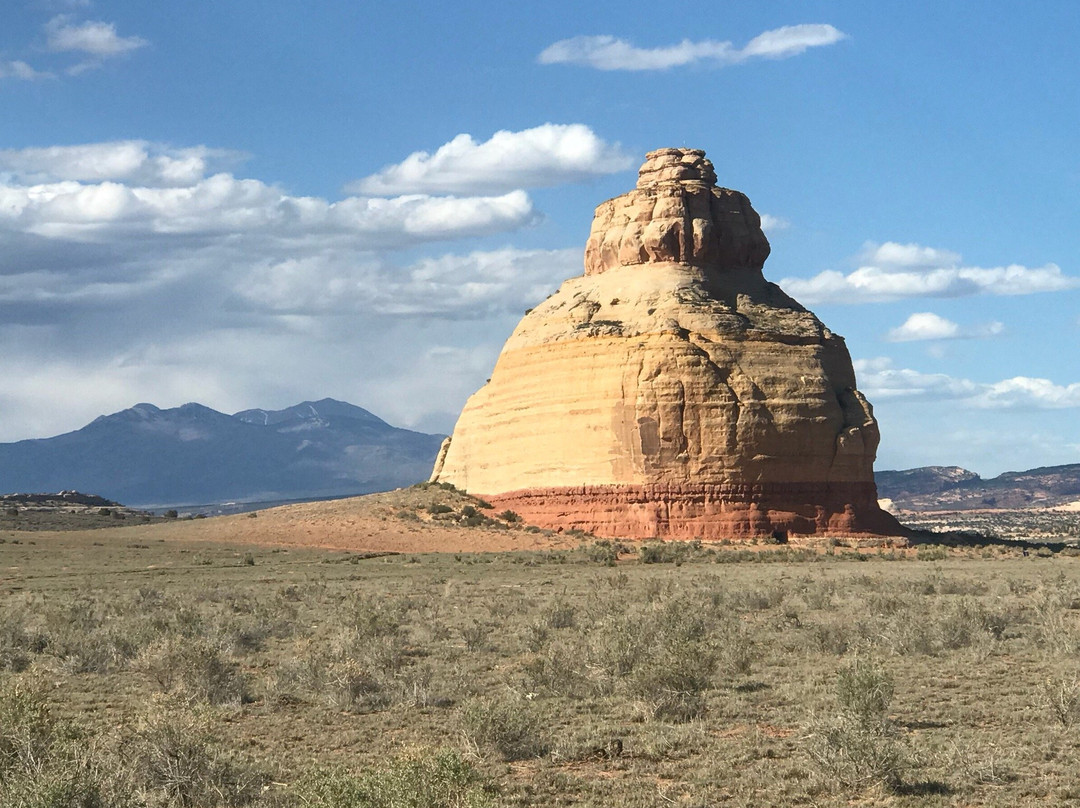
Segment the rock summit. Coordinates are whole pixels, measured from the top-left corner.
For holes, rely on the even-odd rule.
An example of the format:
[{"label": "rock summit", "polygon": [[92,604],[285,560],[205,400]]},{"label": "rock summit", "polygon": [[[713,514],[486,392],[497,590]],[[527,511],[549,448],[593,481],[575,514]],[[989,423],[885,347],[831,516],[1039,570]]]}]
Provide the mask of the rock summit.
[{"label": "rock summit", "polygon": [[744,539],[773,536],[782,540],[825,535],[904,535],[907,531],[878,506],[872,468],[880,434],[869,403],[858,390],[846,343],[761,273],[771,248],[746,195],[717,185],[714,167],[699,149],[662,149],[648,153],[635,189],[598,206],[584,254],[585,275],[567,280],[555,294],[526,314],[503,348],[489,382],[469,399],[451,436],[442,447],[432,476],[514,511],[532,524],[558,529],[578,529],[613,538]]}]

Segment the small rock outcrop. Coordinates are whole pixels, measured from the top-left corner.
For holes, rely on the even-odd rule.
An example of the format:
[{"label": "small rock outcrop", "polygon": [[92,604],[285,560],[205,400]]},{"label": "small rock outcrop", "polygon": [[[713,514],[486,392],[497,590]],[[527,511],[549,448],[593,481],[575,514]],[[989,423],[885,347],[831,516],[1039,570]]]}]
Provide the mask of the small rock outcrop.
[{"label": "small rock outcrop", "polygon": [[858,390],[845,342],[761,273],[770,249],[756,213],[743,193],[717,186],[713,165],[699,150],[664,149],[648,153],[635,190],[599,205],[585,250],[585,275],[567,280],[555,294],[526,314],[505,345],[489,382],[469,399],[436,464],[432,479],[451,483],[539,525],[621,538],[744,539],[763,536],[868,535],[904,536],[905,530],[878,506],[872,467],[880,436],[870,405]]}]

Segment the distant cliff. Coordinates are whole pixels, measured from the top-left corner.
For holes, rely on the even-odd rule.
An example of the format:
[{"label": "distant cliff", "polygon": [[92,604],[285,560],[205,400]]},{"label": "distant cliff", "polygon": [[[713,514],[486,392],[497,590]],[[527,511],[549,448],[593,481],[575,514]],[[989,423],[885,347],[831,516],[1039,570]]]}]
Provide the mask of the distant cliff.
[{"label": "distant cliff", "polygon": [[900,471],[880,471],[875,473],[879,497],[891,499],[895,508],[914,511],[945,510],[1004,509],[1062,506],[1080,500],[1080,463],[1016,472],[1007,472],[991,479],[983,479],[976,473],[957,467],[932,466]]}]

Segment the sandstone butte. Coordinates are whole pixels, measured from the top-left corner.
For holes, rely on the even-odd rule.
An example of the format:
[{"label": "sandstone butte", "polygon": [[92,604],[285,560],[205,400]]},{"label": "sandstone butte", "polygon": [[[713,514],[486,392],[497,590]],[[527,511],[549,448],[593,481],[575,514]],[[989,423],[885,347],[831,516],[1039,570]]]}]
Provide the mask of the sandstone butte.
[{"label": "sandstone butte", "polygon": [[668,148],[648,153],[635,189],[598,206],[584,254],[585,275],[567,280],[556,293],[527,313],[504,346],[489,381],[469,399],[437,459],[432,480],[450,483],[544,528],[584,530],[603,537],[723,540],[774,536],[796,542],[822,536],[905,536],[907,531],[878,506],[873,466],[880,433],[869,403],[858,390],[846,342],[764,276],[761,270],[771,248],[746,195],[717,185],[713,165],[700,150]]}]

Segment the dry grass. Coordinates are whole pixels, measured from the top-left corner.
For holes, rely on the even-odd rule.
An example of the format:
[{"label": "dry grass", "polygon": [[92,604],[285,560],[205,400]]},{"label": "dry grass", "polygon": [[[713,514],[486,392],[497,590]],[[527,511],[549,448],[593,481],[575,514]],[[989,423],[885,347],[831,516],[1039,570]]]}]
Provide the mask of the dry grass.
[{"label": "dry grass", "polygon": [[[0,545],[0,804],[18,806],[253,805],[257,806],[452,805],[890,805],[1047,805],[1080,800],[1075,761],[1080,753],[1080,559],[1061,554],[1042,557],[993,548],[944,553],[808,554],[781,549],[744,553],[674,545],[616,562],[604,547],[490,554],[407,554],[381,557],[314,549],[165,541],[148,525],[144,533],[37,534]],[[424,794],[425,803],[386,801],[394,794]],[[515,528],[453,527],[509,535]],[[33,797],[29,782],[52,784]],[[435,515],[413,508],[417,521]]]}]

